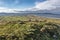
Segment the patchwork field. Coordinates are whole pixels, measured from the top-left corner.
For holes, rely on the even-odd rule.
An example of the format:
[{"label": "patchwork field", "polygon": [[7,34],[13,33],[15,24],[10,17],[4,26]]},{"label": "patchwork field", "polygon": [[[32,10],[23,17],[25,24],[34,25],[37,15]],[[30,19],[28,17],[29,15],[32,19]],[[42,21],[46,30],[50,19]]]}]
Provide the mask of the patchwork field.
[{"label": "patchwork field", "polygon": [[0,16],[0,40],[60,40],[60,19],[44,18],[45,17],[33,16],[30,15],[26,16]]}]

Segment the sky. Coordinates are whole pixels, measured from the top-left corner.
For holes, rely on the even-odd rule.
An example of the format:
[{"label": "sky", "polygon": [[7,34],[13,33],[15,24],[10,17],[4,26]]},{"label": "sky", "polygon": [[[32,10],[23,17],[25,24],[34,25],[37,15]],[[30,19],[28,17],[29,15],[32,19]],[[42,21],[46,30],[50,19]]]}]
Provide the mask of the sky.
[{"label": "sky", "polygon": [[27,10],[32,11],[36,11],[41,10],[46,11],[46,10],[50,12],[60,12],[60,0],[0,0],[0,12],[15,12],[15,10],[18,11],[26,11]]},{"label": "sky", "polygon": [[1,7],[14,8],[21,8],[19,9],[23,8],[27,8],[32,7],[35,5],[35,2],[42,2],[46,0],[0,0],[0,5]]}]

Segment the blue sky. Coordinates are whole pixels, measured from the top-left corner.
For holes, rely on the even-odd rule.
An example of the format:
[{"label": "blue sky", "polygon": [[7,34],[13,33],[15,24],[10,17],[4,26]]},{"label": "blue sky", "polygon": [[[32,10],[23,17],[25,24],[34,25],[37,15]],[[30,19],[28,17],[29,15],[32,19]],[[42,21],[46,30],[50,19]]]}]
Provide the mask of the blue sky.
[{"label": "blue sky", "polygon": [[35,11],[42,10],[42,13],[44,11],[49,12],[47,11],[54,13],[60,12],[60,0],[0,0],[0,12],[15,12],[15,10],[18,11],[27,11],[25,10],[31,11]]},{"label": "blue sky", "polygon": [[21,9],[33,7],[35,4],[35,2],[42,2],[46,0],[0,0],[0,7],[4,7],[11,8],[20,8]]}]

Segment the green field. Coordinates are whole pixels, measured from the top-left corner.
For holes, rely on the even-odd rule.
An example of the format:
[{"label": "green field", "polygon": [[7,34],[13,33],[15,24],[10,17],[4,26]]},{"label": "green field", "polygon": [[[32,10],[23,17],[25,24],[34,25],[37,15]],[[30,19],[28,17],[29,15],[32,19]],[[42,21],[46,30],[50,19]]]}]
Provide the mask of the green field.
[{"label": "green field", "polygon": [[60,40],[60,19],[44,18],[44,17],[35,16],[31,16],[27,15],[29,16],[0,16],[0,40]]}]

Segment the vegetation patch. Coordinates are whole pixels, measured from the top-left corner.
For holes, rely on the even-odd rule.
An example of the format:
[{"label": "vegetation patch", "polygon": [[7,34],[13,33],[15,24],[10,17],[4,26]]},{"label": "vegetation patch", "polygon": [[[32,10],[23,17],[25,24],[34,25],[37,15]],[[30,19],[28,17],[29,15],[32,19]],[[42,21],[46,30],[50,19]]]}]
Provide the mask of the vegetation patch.
[{"label": "vegetation patch", "polygon": [[[0,40],[60,40],[60,24],[56,19],[52,19],[45,18],[37,17],[35,19],[35,16],[31,17],[27,16],[6,16],[4,17],[0,17]],[[53,23],[53,20],[55,20],[54,21]],[[52,20],[52,21],[51,21],[51,20]]]}]

